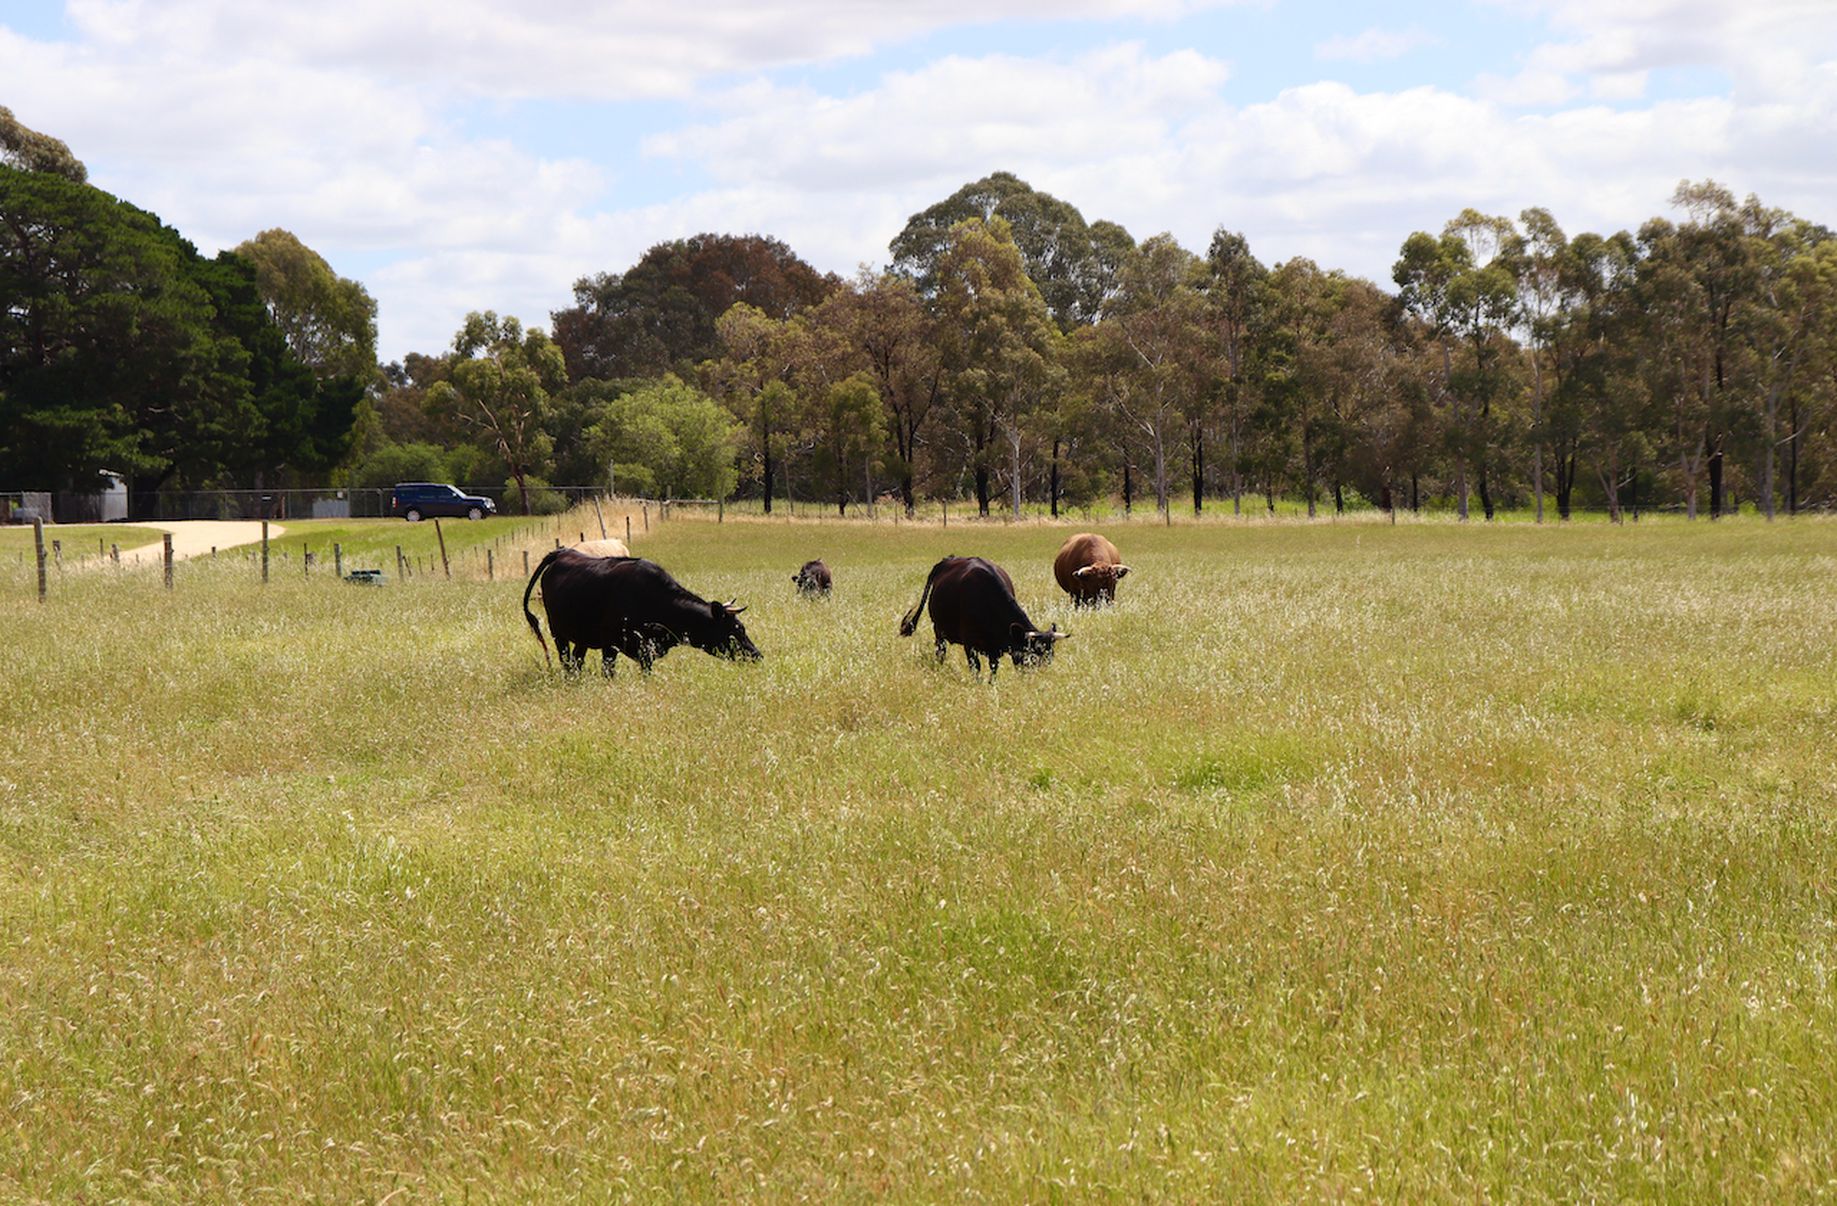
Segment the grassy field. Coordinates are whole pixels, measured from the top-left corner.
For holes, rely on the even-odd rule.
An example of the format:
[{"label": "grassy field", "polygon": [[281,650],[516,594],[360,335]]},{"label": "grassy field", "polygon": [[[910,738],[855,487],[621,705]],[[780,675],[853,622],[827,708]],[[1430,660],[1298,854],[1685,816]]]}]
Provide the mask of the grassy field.
[{"label": "grassy field", "polygon": [[[790,1198],[1801,1198],[1837,1192],[1837,523],[1647,523],[1628,528],[1281,523],[1109,528],[1135,570],[1109,613],[1072,615],[1049,578],[1062,528],[745,523],[674,520],[638,544],[694,590],[741,600],[764,663],[739,666],[678,649],[655,672],[564,685],[546,670],[518,610],[522,581],[408,579],[374,591],[289,574],[263,588],[238,560],[188,564],[170,594],[156,574],[72,575],[39,607],[26,570],[0,564],[10,629],[0,696],[0,1198],[71,1200]],[[1008,565],[1032,617],[1073,631],[1052,666],[983,683],[894,630],[935,557],[978,552]],[[829,603],[795,600],[788,576],[811,555],[836,571]]]},{"label": "grassy field", "polygon": [[[104,554],[109,544],[125,549],[161,541],[162,532],[153,529],[117,524],[93,524],[89,525],[50,525],[45,527],[44,534],[48,560],[52,555],[53,541],[62,541],[64,557],[73,562],[82,558],[95,559]],[[30,570],[34,566],[35,548],[34,528],[30,525],[0,526],[0,573],[8,562],[15,572],[22,566]]]}]

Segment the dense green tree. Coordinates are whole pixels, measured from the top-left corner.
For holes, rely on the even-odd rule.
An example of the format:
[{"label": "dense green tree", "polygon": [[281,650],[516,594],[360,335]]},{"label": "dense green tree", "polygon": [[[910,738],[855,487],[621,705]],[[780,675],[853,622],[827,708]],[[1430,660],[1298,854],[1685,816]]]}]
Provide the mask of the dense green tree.
[{"label": "dense green tree", "polygon": [[652,246],[628,271],[582,277],[574,286],[576,305],[552,314],[555,341],[563,351],[571,380],[653,377],[672,370],[687,375],[695,365],[720,353],[718,319],[736,304],[747,304],[773,320],[782,320],[821,301],[841,283],[834,275],[819,273],[780,240],[758,235],[701,234]]},{"label": "dense green tree", "polygon": [[739,425],[719,402],[673,375],[618,392],[609,383],[592,382],[584,387],[588,396],[601,389],[611,395],[592,408],[597,417],[583,435],[597,463],[611,462],[622,488],[637,493],[665,497],[728,498],[737,480],[735,452],[740,433]]},{"label": "dense green tree", "polygon": [[[1201,286],[1208,303],[1207,321],[1212,333],[1210,352],[1219,393],[1216,412],[1227,447],[1234,513],[1240,513],[1246,436],[1251,400],[1246,393],[1246,370],[1266,304],[1268,270],[1251,252],[1243,235],[1220,228],[1215,232],[1208,249],[1205,277]],[[1201,475],[1196,475],[1196,490],[1202,487]]]},{"label": "dense green tree", "polygon": [[9,300],[0,310],[0,473],[12,481],[50,488],[91,483],[105,469],[127,474],[136,509],[152,507],[155,491],[176,479],[193,486],[257,477],[271,471],[322,472],[343,453],[356,392],[319,388],[288,353],[259,301],[251,268],[232,254],[208,261],[151,215],[64,175],[0,167],[0,296]]}]

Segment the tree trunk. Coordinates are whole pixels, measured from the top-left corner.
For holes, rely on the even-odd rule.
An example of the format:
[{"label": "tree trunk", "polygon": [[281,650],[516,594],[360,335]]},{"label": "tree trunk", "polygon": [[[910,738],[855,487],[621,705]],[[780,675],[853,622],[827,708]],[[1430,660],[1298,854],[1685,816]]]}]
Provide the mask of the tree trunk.
[{"label": "tree trunk", "polygon": [[1057,519],[1059,515],[1060,488],[1061,484],[1060,469],[1060,454],[1062,441],[1060,437],[1055,435],[1052,442],[1052,453],[1050,465],[1049,488],[1049,505],[1052,518]]},{"label": "tree trunk", "polygon": [[1130,459],[1125,451],[1123,463],[1123,500],[1126,517],[1132,514],[1133,488],[1132,467]]},{"label": "tree trunk", "polygon": [[1803,433],[1799,420],[1798,398],[1795,394],[1789,404],[1789,422],[1791,433],[1787,445],[1787,508],[1789,516],[1795,516],[1798,510],[1798,498],[1797,487],[1799,442]]},{"label": "tree trunk", "polygon": [[1310,440],[1308,434],[1306,425],[1303,424],[1302,443],[1304,482],[1304,490],[1307,507],[1307,514],[1310,519],[1316,518],[1316,487]]},{"label": "tree trunk", "polygon": [[1721,517],[1724,502],[1723,483],[1723,452],[1715,441],[1706,435],[1706,457],[1709,481],[1710,503],[1710,519],[1715,520]]},{"label": "tree trunk", "polygon": [[521,465],[512,465],[512,474],[519,494],[521,513],[525,516],[529,516],[531,512],[525,471]]},{"label": "tree trunk", "polygon": [[1478,465],[1477,482],[1484,518],[1489,522],[1495,518],[1495,508],[1490,494],[1486,462],[1483,457]]},{"label": "tree trunk", "polygon": [[1191,450],[1193,511],[1196,517],[1202,514],[1204,482],[1204,450],[1203,429],[1200,423],[1196,420],[1192,423],[1190,440]]},{"label": "tree trunk", "polygon": [[1333,491],[1336,513],[1343,516],[1345,509],[1343,493],[1343,482],[1336,477],[1333,484]]},{"label": "tree trunk", "polygon": [[1163,514],[1167,513],[1168,507],[1165,447],[1164,434],[1161,427],[1158,423],[1154,429],[1155,481],[1157,508]]},{"label": "tree trunk", "polygon": [[1535,523],[1544,523],[1543,448],[1541,429],[1541,406],[1543,398],[1541,367],[1542,359],[1533,345],[1534,388],[1533,393],[1533,472],[1533,486],[1535,498]]},{"label": "tree trunk", "polygon": [[1410,477],[1410,498],[1409,507],[1413,513],[1420,513],[1419,470],[1412,469]]},{"label": "tree trunk", "polygon": [[1011,451],[1011,489],[1013,518],[1018,521],[1022,515],[1021,447],[1022,443],[1021,434],[1016,424],[1007,434]]},{"label": "tree trunk", "polygon": [[774,466],[771,450],[769,418],[769,411],[762,399],[760,406],[761,428],[763,514],[770,515],[773,509],[774,475]]},{"label": "tree trunk", "polygon": [[1458,518],[1464,522],[1469,518],[1469,496],[1466,461],[1464,455],[1457,457],[1457,510]]}]

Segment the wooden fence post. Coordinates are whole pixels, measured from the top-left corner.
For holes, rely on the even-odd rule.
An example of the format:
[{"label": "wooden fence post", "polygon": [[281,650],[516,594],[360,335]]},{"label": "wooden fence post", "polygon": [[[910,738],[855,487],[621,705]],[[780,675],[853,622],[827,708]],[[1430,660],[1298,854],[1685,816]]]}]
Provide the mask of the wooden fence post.
[{"label": "wooden fence post", "polygon": [[36,557],[37,587],[38,599],[42,603],[46,600],[48,587],[46,567],[46,551],[44,537],[42,516],[34,516],[33,520]]},{"label": "wooden fence post", "polygon": [[119,565],[119,548],[118,543],[111,543],[110,548],[110,559],[114,564]]},{"label": "wooden fence post", "polygon": [[440,521],[437,517],[433,520],[439,545],[442,566],[446,578],[450,580],[451,576],[449,561]]},{"label": "wooden fence post", "polygon": [[488,581],[495,581],[494,566],[494,550],[490,548],[485,548],[485,558]]},{"label": "wooden fence post", "polygon": [[334,541],[334,564],[335,576],[342,580],[343,576],[341,543]]},{"label": "wooden fence post", "polygon": [[648,502],[641,500],[641,508],[643,523],[643,529],[647,534],[649,530],[648,509]]},{"label": "wooden fence post", "polygon": [[269,522],[265,517],[262,521],[262,581],[265,585],[270,579],[270,559]]},{"label": "wooden fence post", "polygon": [[717,499],[717,523],[724,523],[724,499]]},{"label": "wooden fence post", "polygon": [[398,571],[398,578],[402,578],[406,576],[405,559],[402,548],[398,543],[395,547],[396,562]]},{"label": "wooden fence post", "polygon": [[174,579],[174,552],[171,532],[163,533],[163,553],[164,585],[167,590],[173,589]]},{"label": "wooden fence post", "polygon": [[52,554],[54,563],[57,569],[61,571],[62,567],[61,556],[61,539],[54,539],[52,542]]},{"label": "wooden fence post", "polygon": [[598,496],[594,495],[593,503],[601,532],[601,539],[606,539],[608,535]]},{"label": "wooden fence post", "polygon": [[625,528],[625,537],[628,547],[632,538],[632,534],[629,514],[627,513],[624,518]]},{"label": "wooden fence post", "polygon": [[530,573],[529,564],[529,553],[526,547],[522,551],[523,568],[526,579]]}]

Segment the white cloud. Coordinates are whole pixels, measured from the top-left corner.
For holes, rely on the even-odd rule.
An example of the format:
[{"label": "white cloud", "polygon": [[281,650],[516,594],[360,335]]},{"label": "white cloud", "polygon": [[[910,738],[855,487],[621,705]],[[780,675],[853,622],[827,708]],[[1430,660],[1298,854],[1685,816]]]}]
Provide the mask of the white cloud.
[{"label": "white cloud", "polygon": [[664,4],[651,0],[554,0],[542,5],[506,5],[488,0],[324,0],[311,4],[251,3],[247,0],[69,0],[70,18],[88,41],[146,57],[176,55],[203,62],[254,57],[273,62],[342,70],[447,90],[492,96],[609,99],[688,95],[703,78],[842,59],[942,29],[1005,20],[1164,20],[1245,0],[864,0],[840,7],[829,0],[701,0],[693,4]]},{"label": "white cloud", "polygon": [[1336,36],[1317,43],[1314,56],[1323,60],[1337,60],[1367,63],[1399,58],[1417,49],[1436,44],[1438,39],[1421,29],[1389,30],[1373,27],[1351,36]]}]

